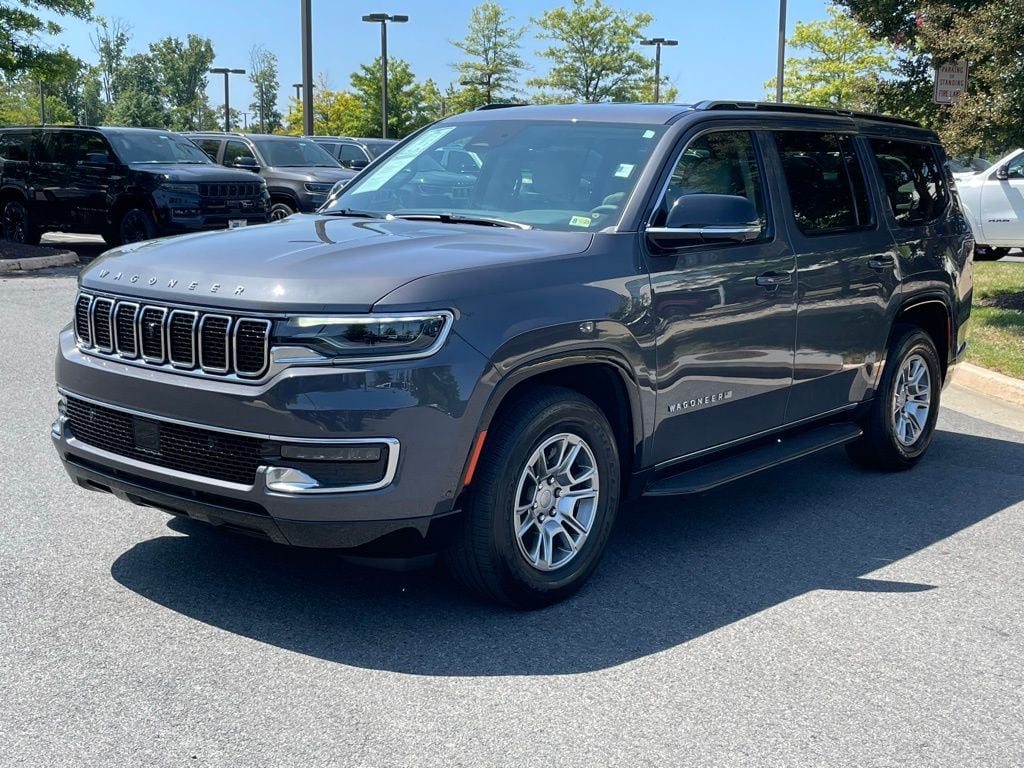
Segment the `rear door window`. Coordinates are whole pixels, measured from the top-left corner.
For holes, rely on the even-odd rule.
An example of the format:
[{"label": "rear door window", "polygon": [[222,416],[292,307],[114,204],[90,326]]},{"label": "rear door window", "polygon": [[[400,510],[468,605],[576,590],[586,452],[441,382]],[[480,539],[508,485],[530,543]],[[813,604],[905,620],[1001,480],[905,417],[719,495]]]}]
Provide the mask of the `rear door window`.
[{"label": "rear door window", "polygon": [[112,154],[106,141],[101,135],[93,133],[76,134],[76,138],[72,146],[74,163],[83,163],[101,165],[113,162]]},{"label": "rear door window", "polygon": [[871,139],[870,145],[874,154],[883,183],[884,189],[897,224],[906,227],[919,225],[933,221],[940,217],[946,207],[949,197],[945,173],[931,145],[914,142],[876,139]]},{"label": "rear door window", "polygon": [[794,219],[800,231],[807,235],[829,234],[869,227],[873,222],[863,173],[852,137],[828,132],[776,131],[774,135],[791,201]]}]

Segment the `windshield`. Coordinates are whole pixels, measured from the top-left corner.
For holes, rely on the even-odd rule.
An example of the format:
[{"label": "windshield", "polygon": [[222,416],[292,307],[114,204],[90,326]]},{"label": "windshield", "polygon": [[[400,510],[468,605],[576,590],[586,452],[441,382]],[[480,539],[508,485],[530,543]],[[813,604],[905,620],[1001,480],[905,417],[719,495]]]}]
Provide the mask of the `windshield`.
[{"label": "windshield", "polygon": [[430,127],[406,142],[378,164],[358,176],[323,212],[364,212],[375,215],[452,214],[456,217],[501,219],[543,229],[566,231],[596,230],[615,225],[663,127],[633,124],[563,121],[489,120]]},{"label": "windshield", "polygon": [[212,164],[210,158],[197,146],[187,139],[169,132],[145,131],[111,131],[106,134],[120,159],[126,163]]},{"label": "windshield", "polygon": [[297,139],[254,139],[253,141],[267,165],[278,167],[329,167],[336,168],[341,167],[332,156],[313,140]]}]

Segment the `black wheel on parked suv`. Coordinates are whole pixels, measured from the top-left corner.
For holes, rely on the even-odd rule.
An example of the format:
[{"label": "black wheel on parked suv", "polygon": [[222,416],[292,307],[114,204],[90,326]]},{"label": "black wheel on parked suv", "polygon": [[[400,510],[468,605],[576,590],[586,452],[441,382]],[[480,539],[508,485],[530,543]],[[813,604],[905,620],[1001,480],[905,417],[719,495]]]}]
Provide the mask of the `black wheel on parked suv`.
[{"label": "black wheel on parked suv", "polygon": [[894,328],[892,343],[888,352],[882,377],[870,410],[862,425],[864,432],[862,437],[847,445],[847,452],[853,460],[863,465],[889,471],[905,470],[915,465],[927,449],[932,439],[939,410],[942,376],[938,354],[930,336],[918,327],[899,325]]},{"label": "black wheel on parked suv", "polygon": [[118,224],[116,239],[120,244],[124,244],[156,238],[156,227],[150,215],[141,208],[130,208],[123,213]]},{"label": "black wheel on parked suv", "polygon": [[472,483],[470,497],[455,544],[446,553],[447,566],[459,582],[482,595],[520,609],[537,608],[560,601],[580,588],[596,567],[611,530],[619,503],[620,467],[614,432],[602,411],[590,400],[571,390],[544,386],[515,401],[490,428]]},{"label": "black wheel on parked suv", "polygon": [[35,245],[39,243],[42,232],[33,226],[28,209],[21,200],[10,200],[2,204],[2,212],[1,217],[3,238],[12,242],[29,245]]},{"label": "black wheel on parked suv", "polygon": [[274,202],[271,207],[269,213],[269,221],[275,221],[285,218],[295,213],[295,209],[291,206],[282,202]]}]

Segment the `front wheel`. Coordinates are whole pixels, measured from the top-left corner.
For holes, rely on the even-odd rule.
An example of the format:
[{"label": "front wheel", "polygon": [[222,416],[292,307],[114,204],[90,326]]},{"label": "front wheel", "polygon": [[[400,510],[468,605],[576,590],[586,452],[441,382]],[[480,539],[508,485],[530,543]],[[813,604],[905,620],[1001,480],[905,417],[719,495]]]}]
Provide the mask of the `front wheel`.
[{"label": "front wheel", "polygon": [[272,221],[283,219],[295,213],[295,209],[283,202],[275,202],[271,207],[269,213],[269,220]]},{"label": "front wheel", "polygon": [[508,408],[489,431],[455,544],[446,554],[447,567],[461,584],[491,599],[520,609],[537,608],[563,600],[581,587],[594,570],[606,544],[618,506],[621,480],[615,435],[605,415],[593,402],[574,391],[557,387],[537,388]]},{"label": "front wheel", "polygon": [[120,244],[126,244],[153,239],[156,235],[156,227],[150,215],[141,208],[130,208],[124,212],[119,221],[115,237],[116,241]]},{"label": "front wheel", "polygon": [[927,449],[933,437],[938,414],[942,380],[939,358],[931,337],[920,328],[897,325],[879,386],[867,417],[863,423],[864,433],[861,438],[847,445],[847,452],[853,460],[863,465],[889,471],[906,470],[918,462]]}]

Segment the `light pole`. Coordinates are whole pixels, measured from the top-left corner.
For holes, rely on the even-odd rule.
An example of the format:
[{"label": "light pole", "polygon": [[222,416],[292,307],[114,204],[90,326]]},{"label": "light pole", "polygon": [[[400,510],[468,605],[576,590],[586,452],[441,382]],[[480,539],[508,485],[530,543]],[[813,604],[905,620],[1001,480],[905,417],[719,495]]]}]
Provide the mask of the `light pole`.
[{"label": "light pole", "polygon": [[374,13],[362,16],[362,22],[379,23],[381,28],[381,102],[382,138],[387,138],[387,117],[388,113],[387,106],[387,22],[402,23],[407,22],[409,18],[407,15],[391,15],[384,13]]},{"label": "light pole", "polygon": [[312,34],[311,11],[311,0],[301,0],[301,11],[300,15],[301,29],[301,77],[303,120],[303,135],[313,135],[313,102],[312,91],[313,87],[312,62]]},{"label": "light pole", "polygon": [[210,73],[219,74],[223,74],[224,78],[224,131],[228,133],[231,129],[230,124],[229,89],[229,74],[245,74],[247,70],[238,68],[216,67],[209,70]]},{"label": "light pole", "polygon": [[786,14],[787,4],[786,0],[780,0],[778,40],[776,102],[781,103],[783,99],[784,65],[786,38]]},{"label": "light pole", "polygon": [[677,46],[679,41],[660,37],[655,38],[641,40],[641,45],[649,46],[653,45],[656,49],[655,66],[654,103],[660,102],[660,72],[661,50],[662,46]]}]

